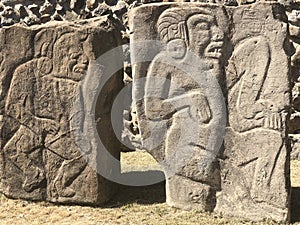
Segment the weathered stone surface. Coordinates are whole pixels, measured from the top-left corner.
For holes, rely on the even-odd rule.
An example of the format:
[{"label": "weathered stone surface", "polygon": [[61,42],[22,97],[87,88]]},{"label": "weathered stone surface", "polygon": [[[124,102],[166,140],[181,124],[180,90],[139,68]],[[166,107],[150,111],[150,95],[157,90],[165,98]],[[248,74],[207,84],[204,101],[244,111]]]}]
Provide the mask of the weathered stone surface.
[{"label": "weathered stone surface", "polygon": [[[286,53],[287,48],[285,44],[287,32],[287,25],[279,20],[285,13],[274,5],[264,7],[257,5],[256,7],[233,10],[233,22],[236,31],[232,35],[233,51],[226,69],[228,100],[229,127],[226,133],[224,145],[225,149],[223,155],[224,159],[221,163],[222,190],[218,195],[216,210],[222,213],[230,215],[243,215],[253,220],[258,217],[272,218],[279,221],[288,219],[289,169],[289,154],[290,148],[287,141],[287,119],[290,100],[289,75],[288,77],[289,63]],[[238,191],[232,194],[233,188]]]},{"label": "weathered stone surface", "polygon": [[[286,42],[287,32],[287,24],[281,21],[285,14],[279,4],[257,4],[233,8],[211,4],[183,3],[165,3],[138,7],[130,12],[130,21],[134,82],[135,100],[137,115],[143,146],[164,166],[167,177],[167,203],[175,207],[213,211],[229,216],[236,216],[254,220],[269,218],[279,221],[289,221],[289,146],[287,135],[287,122],[290,100],[289,62]],[[154,42],[140,44],[137,42],[147,40],[158,40]]]},{"label": "weathered stone surface", "polygon": [[[45,23],[51,20],[72,20],[85,19],[93,17],[98,17],[109,14],[113,14],[115,18],[119,18],[119,22],[124,22],[124,26],[126,23],[122,17],[127,18],[126,14],[129,7],[129,5],[133,3],[133,1],[111,0],[113,1],[93,0],[86,1],[78,0],[63,1],[34,0],[30,0],[26,1],[0,1],[0,26],[6,26],[18,23],[24,24],[30,26],[36,24]],[[44,19],[47,14],[48,21]],[[10,21],[10,24],[7,22]]]},{"label": "weathered stone surface", "polygon": [[[89,66],[96,59],[104,53],[120,44],[120,30],[112,20],[106,17],[84,21],[81,23],[57,22],[48,24],[48,26],[35,26],[28,28],[17,26],[2,28],[0,32],[1,47],[1,58],[0,62],[1,80],[1,127],[0,191],[9,197],[36,200],[45,200],[53,202],[62,202],[88,204],[99,204],[109,199],[114,190],[114,185],[98,174],[92,165],[97,164],[101,158],[98,151],[87,141],[83,148],[80,133],[84,122],[84,106],[86,102],[82,102],[81,111],[74,108],[74,102],[82,97],[81,82]],[[110,108],[114,97],[122,86],[122,71],[119,71],[100,93],[95,115],[97,122],[98,133],[107,148],[114,157],[119,158],[119,145],[114,134],[110,120]],[[123,60],[116,57],[116,62]],[[111,168],[108,162],[106,167]]]},{"label": "weathered stone surface", "polygon": [[298,134],[292,134],[290,135],[292,151],[291,152],[291,160],[300,160],[300,135]]},{"label": "weathered stone surface", "polygon": [[299,34],[300,23],[299,10],[297,5],[294,5],[288,9],[286,13],[288,18],[289,26],[290,40],[294,49],[293,55],[291,57],[291,71],[292,83],[293,87],[292,92],[291,112],[292,114],[290,119],[288,123],[288,127],[289,133],[291,137],[292,146],[291,159],[296,160],[300,159],[299,137],[300,122],[299,118],[300,108],[300,97],[299,93],[300,93],[299,89],[300,85],[299,81],[300,69],[300,49],[299,44],[300,32]]}]

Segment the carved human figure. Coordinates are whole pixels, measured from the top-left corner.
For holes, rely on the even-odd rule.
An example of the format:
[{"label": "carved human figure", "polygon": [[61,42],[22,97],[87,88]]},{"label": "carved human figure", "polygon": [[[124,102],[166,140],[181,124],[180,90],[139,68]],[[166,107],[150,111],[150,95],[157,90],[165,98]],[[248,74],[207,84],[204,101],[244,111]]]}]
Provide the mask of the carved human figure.
[{"label": "carved human figure", "polygon": [[[285,104],[288,91],[270,90],[271,89],[282,86],[282,88],[288,90],[287,84],[279,84],[283,78],[276,78],[272,68],[276,65],[271,63],[272,56],[271,51],[272,47],[269,40],[263,36],[256,36],[242,41],[241,43],[237,45],[230,60],[227,69],[228,101],[229,123],[231,128],[227,133],[234,141],[237,136],[236,143],[226,147],[227,155],[231,152],[235,152],[236,156],[233,160],[246,179],[237,185],[243,184],[243,190],[240,195],[245,194],[257,202],[268,202],[275,205],[279,196],[274,197],[272,191],[272,178],[276,169],[276,163],[284,147],[283,142],[283,137],[281,132],[284,128]],[[251,146],[259,146],[260,151]],[[252,172],[253,180],[248,180]],[[266,94],[268,92],[273,94]]]},{"label": "carved human figure", "polygon": [[[6,115],[14,119],[18,125],[14,134],[5,145],[3,149],[6,156],[11,159],[14,164],[21,170],[24,175],[23,187],[25,191],[30,192],[37,188],[43,186],[41,185],[45,180],[45,173],[42,161],[43,161],[42,150],[44,150],[43,141],[43,136],[53,132],[53,133],[57,132],[57,127],[54,121],[46,117],[40,117],[35,115],[35,109],[33,104],[35,89],[35,83],[36,79],[45,75],[52,71],[52,64],[50,59],[51,50],[50,50],[52,43],[47,41],[46,36],[55,37],[54,32],[50,29],[48,30],[37,34],[35,38],[35,46],[36,58],[18,67],[14,72],[9,90],[7,96],[7,100],[5,106]],[[39,68],[39,70],[34,70],[34,68]]]},{"label": "carved human figure", "polygon": [[28,62],[18,67],[14,72],[6,104],[6,112],[8,116],[13,118],[20,124],[18,129],[4,147],[4,152],[23,173],[24,177],[23,187],[26,192],[31,192],[37,188],[41,187],[46,178],[44,160],[50,152],[60,158],[60,168],[52,185],[52,189],[58,196],[67,197],[72,197],[76,192],[68,187],[76,177],[86,166],[86,161],[75,142],[70,125],[73,98],[77,88],[77,84],[84,70],[87,69],[88,60],[83,51],[84,38],[80,38],[80,34],[72,33],[63,34],[56,41],[56,33],[49,28],[37,34],[35,38],[35,58]]},{"label": "carved human figure", "polygon": [[54,43],[53,54],[53,71],[51,79],[51,83],[55,84],[54,95],[55,102],[59,102],[59,113],[56,114],[56,120],[59,125],[59,129],[57,135],[49,135],[45,140],[45,145],[47,149],[55,153],[61,157],[63,161],[52,184],[50,189],[51,193],[54,197],[71,197],[75,195],[75,191],[69,187],[76,178],[85,168],[87,164],[87,159],[86,155],[92,150],[86,142],[86,149],[79,148],[74,136],[74,129],[81,129],[78,127],[72,127],[71,124],[73,110],[72,109],[75,96],[77,92],[78,84],[84,72],[88,67],[89,59],[85,52],[89,51],[83,46],[88,35],[77,32],[79,33],[68,33],[63,35]]},{"label": "carved human figure", "polygon": [[[165,168],[168,177],[175,174],[184,176],[192,180],[207,184],[214,189],[219,189],[219,172],[217,169],[217,158],[220,148],[208,148],[208,140],[213,128],[210,123],[214,120],[220,120],[215,110],[214,101],[208,98],[206,94],[208,87],[204,88],[199,85],[206,77],[201,75],[206,72],[218,77],[220,72],[218,65],[221,57],[224,40],[224,33],[218,26],[217,21],[213,14],[209,9],[201,8],[192,8],[189,10],[185,10],[178,8],[171,8],[163,12],[159,18],[157,24],[158,32],[162,41],[166,42],[166,49],[162,50],[154,59],[150,65],[147,75],[145,95],[145,112],[146,116],[149,120],[156,121],[162,120],[166,121],[167,127],[165,146],[165,158],[170,168]],[[195,196],[190,196],[191,201],[195,201]],[[201,65],[198,65],[200,60]]]}]

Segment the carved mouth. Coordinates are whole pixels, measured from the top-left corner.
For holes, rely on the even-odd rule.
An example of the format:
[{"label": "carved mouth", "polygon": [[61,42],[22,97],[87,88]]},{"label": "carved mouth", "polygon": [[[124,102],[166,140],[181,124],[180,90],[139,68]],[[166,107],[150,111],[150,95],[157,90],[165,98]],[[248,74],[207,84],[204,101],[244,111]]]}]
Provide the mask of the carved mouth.
[{"label": "carved mouth", "polygon": [[82,73],[80,74],[84,73],[84,72],[87,68],[87,64],[78,64],[74,66],[72,71],[75,73]]},{"label": "carved mouth", "polygon": [[222,54],[222,52],[223,42],[213,42],[209,44],[205,51],[205,56],[211,58],[220,58]]}]

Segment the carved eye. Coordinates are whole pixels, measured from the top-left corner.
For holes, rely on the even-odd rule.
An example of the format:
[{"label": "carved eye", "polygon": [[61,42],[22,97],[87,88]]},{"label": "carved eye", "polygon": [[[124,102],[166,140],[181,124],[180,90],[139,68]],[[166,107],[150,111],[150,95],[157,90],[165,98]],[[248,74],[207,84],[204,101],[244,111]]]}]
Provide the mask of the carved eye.
[{"label": "carved eye", "polygon": [[71,53],[70,56],[71,59],[77,59],[79,55],[78,53]]},{"label": "carved eye", "polygon": [[182,47],[178,46],[174,46],[172,50],[176,52],[183,50],[182,49]]},{"label": "carved eye", "polygon": [[209,24],[205,22],[200,22],[196,25],[198,29],[199,30],[209,30]]}]

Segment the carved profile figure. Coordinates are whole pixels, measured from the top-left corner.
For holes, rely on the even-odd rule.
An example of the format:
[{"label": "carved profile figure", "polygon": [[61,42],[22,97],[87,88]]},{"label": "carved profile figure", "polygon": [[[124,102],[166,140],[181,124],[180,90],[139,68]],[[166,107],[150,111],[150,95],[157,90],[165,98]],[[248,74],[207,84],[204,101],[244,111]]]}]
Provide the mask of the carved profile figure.
[{"label": "carved profile figure", "polygon": [[61,35],[56,41],[56,33],[50,29],[39,32],[35,37],[35,58],[17,68],[14,73],[6,104],[6,114],[19,122],[19,128],[7,143],[4,148],[4,153],[22,171],[24,178],[23,187],[26,192],[31,192],[38,188],[44,187],[46,177],[45,164],[44,159],[50,160],[50,154],[57,156],[55,165],[60,165],[56,177],[50,177],[55,181],[47,180],[50,187],[50,193],[57,197],[72,197],[76,193],[69,186],[85,167],[87,163],[75,142],[70,125],[72,107],[73,99],[77,89],[77,84],[84,71],[88,65],[88,59],[84,52],[83,47],[86,36],[78,33],[68,33]]},{"label": "carved profile figure", "polygon": [[[225,147],[228,155],[234,152],[235,156],[233,160],[236,167],[241,171],[240,176],[241,178],[243,173],[246,180],[238,183],[243,186],[241,190],[240,195],[250,196],[253,201],[260,202],[268,202],[275,205],[278,200],[280,203],[279,196],[271,196],[277,192],[272,192],[272,182],[277,179],[272,177],[276,173],[277,167],[276,163],[284,148],[283,139],[281,132],[284,128],[284,122],[282,118],[285,117],[285,103],[286,93],[275,88],[282,86],[283,90],[286,85],[278,82],[282,82],[282,77],[277,77],[275,70],[276,66],[272,60],[273,55],[271,54],[272,45],[267,37],[261,36],[254,37],[242,40],[236,47],[230,60],[227,70],[228,100],[229,120],[231,129],[228,134],[236,143],[231,146]],[[253,179],[249,180],[250,174],[252,174]]]},{"label": "carved profile figure", "polygon": [[45,75],[46,75],[52,71],[52,63],[47,52],[49,54],[52,42],[46,37],[55,37],[55,33],[50,29],[49,30],[38,33],[35,38],[35,47],[36,55],[40,58],[35,58],[28,62],[20,66],[14,71],[9,91],[8,90],[7,99],[5,107],[5,111],[7,116],[12,118],[16,121],[17,127],[16,131],[10,139],[5,145],[3,149],[6,156],[22,171],[24,179],[23,187],[26,192],[30,192],[37,188],[43,187],[42,183],[45,181],[45,175],[42,152],[45,149],[43,145],[43,137],[48,134],[57,132],[57,127],[55,123],[51,118],[45,117],[40,117],[35,115],[35,108],[33,104],[34,98],[36,79]]},{"label": "carved profile figure", "polygon": [[55,102],[59,102],[59,113],[56,115],[60,130],[57,134],[46,139],[45,145],[47,148],[61,157],[63,161],[51,186],[50,190],[52,197],[71,197],[75,195],[75,191],[69,187],[76,178],[85,168],[87,164],[87,159],[86,155],[91,150],[87,144],[86,149],[79,149],[73,133],[75,128],[71,127],[70,121],[74,115],[71,114],[74,100],[77,90],[78,84],[84,72],[87,68],[89,63],[89,59],[85,53],[89,51],[83,47],[87,36],[88,35],[80,33],[68,33],[63,35],[55,42],[53,50],[53,74],[50,82],[55,84]]},{"label": "carved profile figure", "polygon": [[[172,8],[164,11],[159,18],[157,23],[157,27],[161,40],[166,43],[166,48],[161,51],[154,59],[150,65],[147,76],[145,95],[145,114],[148,119],[153,121],[157,121],[161,120],[166,121],[167,129],[165,145],[165,158],[171,168],[169,173],[174,173],[209,185],[215,189],[219,189],[219,178],[216,159],[220,148],[208,148],[208,140],[213,128],[211,122],[219,119],[215,112],[215,105],[210,103],[214,102],[207,98],[205,91],[199,85],[197,81],[201,80],[202,72],[208,71],[218,78],[220,72],[218,65],[222,54],[222,50],[224,42],[224,33],[218,26],[217,20],[209,9],[201,8],[190,8],[187,10],[180,8]],[[200,59],[204,66],[192,64],[200,61],[196,61]],[[191,196],[191,201],[195,201],[195,196]],[[188,70],[180,69],[182,68],[189,68]],[[210,69],[208,65],[213,65]]]}]

